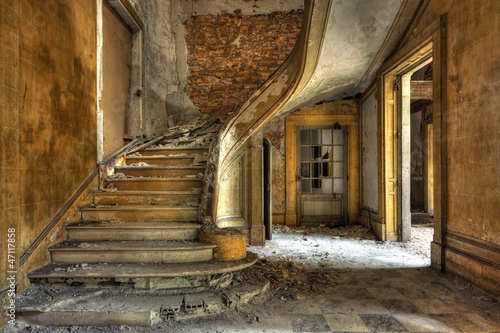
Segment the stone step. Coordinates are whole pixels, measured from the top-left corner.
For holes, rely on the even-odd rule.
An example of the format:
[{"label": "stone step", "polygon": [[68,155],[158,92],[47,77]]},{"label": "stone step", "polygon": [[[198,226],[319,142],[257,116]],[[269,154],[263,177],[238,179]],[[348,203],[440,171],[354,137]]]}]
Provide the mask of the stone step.
[{"label": "stone step", "polygon": [[95,192],[93,193],[94,199],[94,204],[99,205],[173,205],[198,206],[200,202],[200,190],[186,190],[184,191],[131,191]]},{"label": "stone step", "polygon": [[137,177],[164,177],[168,178],[181,177],[185,177],[203,175],[205,171],[205,167],[201,166],[168,166],[158,165],[156,166],[114,166],[115,173],[122,173],[128,176]]},{"label": "stone step", "polygon": [[[116,330],[120,330],[119,325],[138,326],[165,325],[162,331],[168,330],[169,324],[172,320],[178,321],[205,317],[222,313],[226,310],[241,306],[249,302],[261,303],[268,299],[270,283],[265,277],[252,277],[240,282],[241,276],[232,283],[221,289],[220,284],[209,286],[205,291],[194,293],[167,294],[161,290],[147,290],[125,289],[120,286],[104,288],[99,287],[89,288],[78,288],[61,285],[55,287],[33,283],[26,292],[16,298],[16,320],[27,326],[32,325],[43,326],[46,331],[59,331],[55,326],[116,326]],[[227,284],[227,279],[215,278],[221,280],[221,284]],[[108,327],[107,330],[115,330]]]},{"label": "stone step", "polygon": [[105,241],[91,242],[65,241],[49,248],[52,258],[52,262],[57,263],[178,263],[207,261],[212,259],[213,250],[216,245],[190,241]]},{"label": "stone step", "polygon": [[144,149],[139,152],[142,156],[156,156],[160,155],[165,156],[181,156],[204,155],[208,155],[208,147],[177,147],[173,148],[148,148]]},{"label": "stone step", "polygon": [[191,165],[195,160],[196,156],[137,156],[126,156],[126,164],[128,165],[136,163],[145,163],[149,165]]},{"label": "stone step", "polygon": [[118,190],[134,190],[153,191],[176,190],[185,190],[200,189],[202,186],[202,180],[198,178],[169,178],[150,177],[146,178],[119,178],[111,179],[109,178],[104,180],[103,184],[105,188],[108,188],[112,182],[112,187]]},{"label": "stone step", "polygon": [[34,283],[66,285],[83,285],[88,287],[98,285],[119,285],[123,284],[129,286],[131,282],[134,288],[154,288],[153,283],[158,283],[159,279],[200,276],[218,275],[238,271],[251,266],[257,261],[258,256],[251,252],[247,252],[246,258],[240,260],[230,261],[219,261],[214,259],[202,262],[190,263],[172,263],[168,264],[150,263],[127,263],[123,264],[105,263],[84,264],[58,263],[51,263],[34,271],[29,274],[30,281]]},{"label": "stone step", "polygon": [[189,222],[198,220],[199,207],[185,206],[174,206],[142,205],[125,205],[123,206],[108,206],[86,207],[80,208],[83,220],[98,221],[174,221]]},{"label": "stone step", "polygon": [[101,222],[91,221],[82,221],[65,226],[68,234],[68,239],[76,241],[92,241],[115,240],[195,240],[198,235],[198,229],[202,226],[196,223],[176,222],[150,221],[127,221],[115,222],[105,221]]}]

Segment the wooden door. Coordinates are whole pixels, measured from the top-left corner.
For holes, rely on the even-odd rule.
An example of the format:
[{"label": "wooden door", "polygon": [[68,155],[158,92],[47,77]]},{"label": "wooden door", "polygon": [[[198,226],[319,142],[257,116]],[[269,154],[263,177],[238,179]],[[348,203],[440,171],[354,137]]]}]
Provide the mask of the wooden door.
[{"label": "wooden door", "polygon": [[298,213],[300,225],[339,225],[346,223],[346,192],[347,186],[346,153],[345,144],[346,138],[345,131],[338,124],[328,128],[301,128],[298,134],[298,173],[297,177],[298,183]]}]

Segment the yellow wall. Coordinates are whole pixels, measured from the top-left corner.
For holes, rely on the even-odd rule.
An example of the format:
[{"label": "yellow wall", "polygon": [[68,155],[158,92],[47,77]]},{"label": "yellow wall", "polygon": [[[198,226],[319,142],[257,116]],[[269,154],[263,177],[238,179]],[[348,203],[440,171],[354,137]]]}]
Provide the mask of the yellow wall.
[{"label": "yellow wall", "polygon": [[[5,243],[3,239],[8,228],[16,228],[17,263],[21,256],[35,240],[72,195],[95,169],[96,155],[96,1],[64,1],[0,0],[0,28],[3,36],[0,40],[0,108],[1,114],[0,133],[2,145],[0,157],[1,217],[2,249]],[[45,253],[38,260],[34,254],[19,270],[18,279],[22,290],[26,285],[26,272],[48,261]],[[63,228],[56,228],[50,236],[54,240],[62,238]],[[1,250],[0,271],[4,272],[6,267],[5,251]],[[6,286],[6,279],[0,279],[0,287],[2,291]],[[41,248],[47,249],[48,244],[42,243]]]},{"label": "yellow wall", "polygon": [[[434,137],[435,159],[435,212],[438,223],[435,230],[433,248],[433,263],[444,264],[445,269],[464,276],[489,289],[500,291],[498,283],[500,279],[500,222],[500,168],[498,162],[500,158],[500,38],[500,2],[495,0],[444,0],[440,1],[424,1],[423,9],[415,22],[408,30],[410,34],[404,38],[394,56],[384,64],[383,68],[404,60],[411,50],[431,40],[433,46],[434,76]],[[380,90],[382,81],[378,81]]]}]

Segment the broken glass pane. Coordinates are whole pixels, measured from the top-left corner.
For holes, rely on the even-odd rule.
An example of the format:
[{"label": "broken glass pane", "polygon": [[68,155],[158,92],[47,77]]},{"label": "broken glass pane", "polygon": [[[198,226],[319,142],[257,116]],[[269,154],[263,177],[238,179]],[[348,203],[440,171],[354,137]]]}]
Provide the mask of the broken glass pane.
[{"label": "broken glass pane", "polygon": [[301,176],[304,177],[310,177],[310,164],[308,163],[301,163]]}]

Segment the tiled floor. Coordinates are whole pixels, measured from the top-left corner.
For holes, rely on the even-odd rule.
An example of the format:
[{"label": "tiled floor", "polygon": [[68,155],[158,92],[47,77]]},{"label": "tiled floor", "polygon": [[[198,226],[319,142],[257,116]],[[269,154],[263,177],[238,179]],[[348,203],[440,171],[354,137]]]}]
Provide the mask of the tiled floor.
[{"label": "tiled floor", "polygon": [[436,271],[430,268],[410,268],[408,269],[349,271],[335,273],[337,277],[323,284],[300,299],[288,299],[276,297],[260,306],[249,306],[222,318],[216,318],[179,324],[172,332],[352,332],[448,332],[487,333],[500,332],[500,305],[497,299],[488,295],[481,290],[460,279]]},{"label": "tiled floor", "polygon": [[[326,274],[317,274],[314,283],[306,283],[294,290],[284,290],[283,284],[274,285],[283,289],[275,291],[274,297],[263,304],[249,304],[233,308],[222,315],[180,322],[173,322],[150,328],[128,327],[98,328],[92,327],[48,328],[35,328],[34,332],[191,332],[210,333],[253,332],[368,332],[390,333],[399,332],[427,332],[500,333],[500,300],[459,278],[428,268],[428,256],[412,244],[396,244],[334,238],[326,235],[308,235],[308,241],[299,233],[278,235],[259,252],[269,260],[261,269],[274,260],[290,267],[309,267]],[[291,272],[276,271],[276,278],[285,275],[293,278]],[[253,274],[263,274],[257,265],[250,268]],[[309,275],[301,275],[301,281],[307,280]],[[301,256],[309,258],[303,260]]]}]

